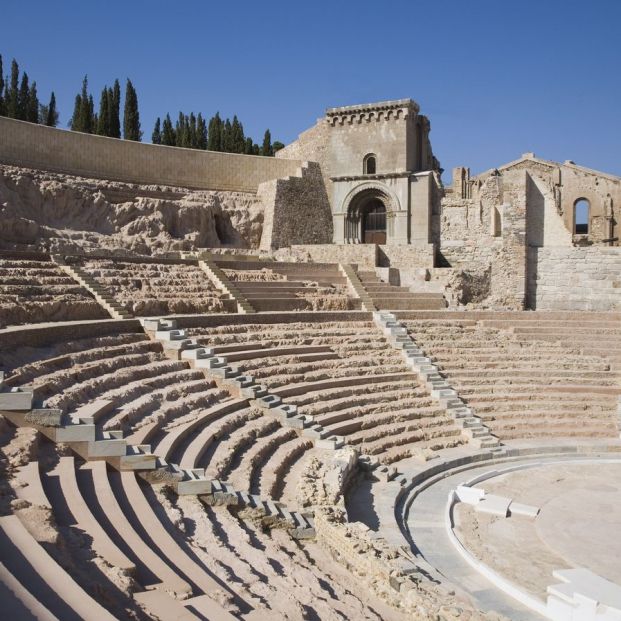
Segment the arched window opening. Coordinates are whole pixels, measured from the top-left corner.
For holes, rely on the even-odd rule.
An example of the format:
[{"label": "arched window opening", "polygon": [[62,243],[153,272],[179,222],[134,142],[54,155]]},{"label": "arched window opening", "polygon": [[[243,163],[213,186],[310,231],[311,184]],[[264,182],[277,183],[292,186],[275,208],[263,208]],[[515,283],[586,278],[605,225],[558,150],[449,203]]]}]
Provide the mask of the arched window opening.
[{"label": "arched window opening", "polygon": [[492,206],[492,210],[491,213],[492,217],[491,228],[491,232],[492,236],[497,237],[502,237],[502,218],[500,210],[497,206]]},{"label": "arched window opening", "polygon": [[590,212],[590,204],[588,200],[584,199],[578,199],[574,205],[574,234],[579,235],[585,235],[589,234]]},{"label": "arched window opening", "polygon": [[363,174],[376,174],[376,157],[374,154],[370,154],[365,157],[363,163]]}]

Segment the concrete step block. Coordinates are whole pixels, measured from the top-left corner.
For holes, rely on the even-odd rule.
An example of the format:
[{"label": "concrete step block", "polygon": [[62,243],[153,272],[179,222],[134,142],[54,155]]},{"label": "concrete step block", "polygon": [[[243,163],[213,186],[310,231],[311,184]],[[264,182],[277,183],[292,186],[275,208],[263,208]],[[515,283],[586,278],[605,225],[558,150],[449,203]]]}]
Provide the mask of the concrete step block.
[{"label": "concrete step block", "polygon": [[282,399],[276,395],[270,394],[263,396],[256,399],[256,405],[259,407],[269,409],[274,408],[282,403]]},{"label": "concrete step block", "polygon": [[17,411],[26,411],[32,409],[33,393],[30,391],[23,391],[18,388],[11,388],[9,389],[4,389],[0,394],[0,410]]},{"label": "concrete step block", "polygon": [[263,385],[257,385],[255,384],[241,389],[240,393],[242,397],[250,399],[257,399],[263,397],[267,395],[267,388]]},{"label": "concrete step block", "polygon": [[196,359],[195,368],[204,369],[210,369],[210,370],[223,368],[227,366],[227,361],[225,357],[217,356],[206,358],[200,358]]}]

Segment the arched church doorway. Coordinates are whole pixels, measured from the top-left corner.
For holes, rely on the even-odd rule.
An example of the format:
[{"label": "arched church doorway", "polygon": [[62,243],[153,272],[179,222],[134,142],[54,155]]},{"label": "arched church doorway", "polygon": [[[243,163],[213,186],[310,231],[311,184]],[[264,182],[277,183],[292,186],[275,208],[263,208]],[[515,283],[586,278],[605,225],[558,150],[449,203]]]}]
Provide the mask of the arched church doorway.
[{"label": "arched church doorway", "polygon": [[395,209],[387,192],[383,188],[375,187],[365,187],[354,194],[351,200],[347,201],[344,236],[349,243],[386,244],[390,233],[388,223],[388,215]]},{"label": "arched church doorway", "polygon": [[386,244],[386,209],[383,203],[378,199],[374,199],[365,205],[362,211],[362,243]]}]

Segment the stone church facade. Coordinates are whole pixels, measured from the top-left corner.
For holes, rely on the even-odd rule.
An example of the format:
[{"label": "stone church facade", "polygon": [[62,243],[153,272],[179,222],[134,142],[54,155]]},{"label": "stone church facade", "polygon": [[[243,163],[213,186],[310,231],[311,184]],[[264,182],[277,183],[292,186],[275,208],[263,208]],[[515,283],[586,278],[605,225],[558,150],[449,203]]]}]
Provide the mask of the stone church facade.
[{"label": "stone church facade", "polygon": [[619,251],[619,207],[621,203],[621,178],[583,167],[569,160],[561,163],[544,160],[529,152],[512,162],[471,177],[468,167],[454,168],[452,184],[443,186],[440,165],[431,148],[429,120],[414,101],[407,99],[328,109],[315,125],[276,155],[280,157],[319,162],[332,214],[332,245],[305,247],[313,259],[368,262],[367,244],[378,248],[372,256],[377,265],[398,269],[400,279],[409,282],[416,270],[426,269],[434,279],[459,274],[461,290],[470,292],[459,301],[514,308],[554,308],[600,310],[621,307],[621,255]]}]

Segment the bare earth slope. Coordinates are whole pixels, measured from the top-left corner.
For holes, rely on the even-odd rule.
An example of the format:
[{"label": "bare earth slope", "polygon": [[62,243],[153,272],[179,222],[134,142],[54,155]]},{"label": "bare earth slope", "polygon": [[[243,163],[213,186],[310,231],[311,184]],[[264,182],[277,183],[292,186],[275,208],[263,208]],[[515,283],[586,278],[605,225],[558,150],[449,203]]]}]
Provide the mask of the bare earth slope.
[{"label": "bare earth slope", "polygon": [[15,250],[33,250],[70,253],[81,249],[110,250],[120,254],[148,254],[176,250],[190,250],[200,247],[230,246],[243,248],[258,247],[262,231],[264,207],[255,194],[229,191],[201,191],[165,186],[145,186],[85,178],[22,168],[0,165],[0,249]]}]

